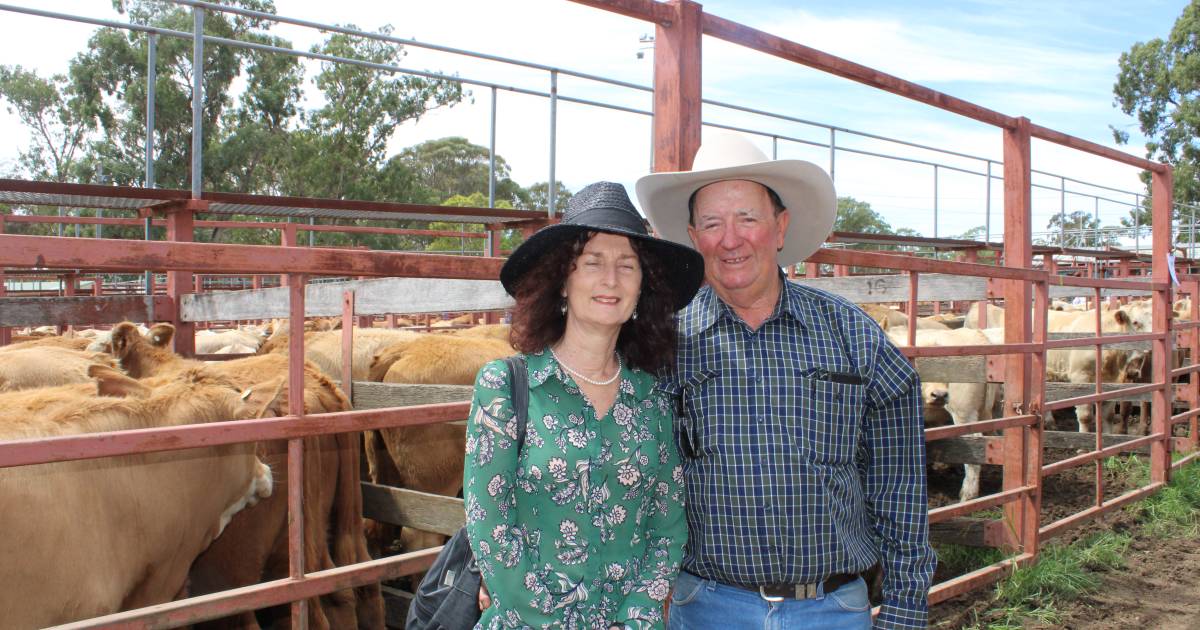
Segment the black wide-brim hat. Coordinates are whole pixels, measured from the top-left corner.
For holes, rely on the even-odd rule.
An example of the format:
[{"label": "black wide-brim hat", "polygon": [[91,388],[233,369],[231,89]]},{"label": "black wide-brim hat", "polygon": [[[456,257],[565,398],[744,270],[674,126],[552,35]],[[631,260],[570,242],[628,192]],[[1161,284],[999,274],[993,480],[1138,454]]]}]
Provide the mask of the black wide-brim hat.
[{"label": "black wide-brim hat", "polygon": [[512,253],[501,269],[500,280],[508,293],[515,296],[516,285],[528,273],[537,273],[537,265],[544,255],[558,247],[562,247],[580,233],[601,232],[625,236],[644,244],[654,259],[651,263],[658,265],[665,273],[667,286],[673,291],[672,303],[676,312],[687,305],[699,289],[704,277],[703,257],[691,247],[651,236],[623,186],[613,182],[597,182],[582,189],[572,197],[560,223],[544,227],[531,236]]}]

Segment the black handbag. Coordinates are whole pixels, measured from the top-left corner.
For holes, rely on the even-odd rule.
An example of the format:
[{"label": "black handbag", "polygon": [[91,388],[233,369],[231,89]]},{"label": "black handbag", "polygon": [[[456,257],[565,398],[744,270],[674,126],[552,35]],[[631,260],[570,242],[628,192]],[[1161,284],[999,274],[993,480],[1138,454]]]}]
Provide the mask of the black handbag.
[{"label": "black handbag", "polygon": [[[417,588],[409,607],[405,626],[406,630],[471,630],[482,616],[478,606],[481,576],[464,527],[454,534],[445,545]],[[511,398],[517,425],[517,449],[518,455],[523,446],[528,418],[528,402],[529,396],[528,375],[524,357],[518,355],[504,359],[510,374]]]}]

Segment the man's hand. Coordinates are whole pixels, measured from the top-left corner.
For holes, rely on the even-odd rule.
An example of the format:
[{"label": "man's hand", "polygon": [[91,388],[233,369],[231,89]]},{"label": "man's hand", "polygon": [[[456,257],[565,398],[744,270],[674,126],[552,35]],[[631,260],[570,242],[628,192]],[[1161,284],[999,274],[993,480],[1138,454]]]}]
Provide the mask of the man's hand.
[{"label": "man's hand", "polygon": [[479,594],[478,597],[478,604],[480,611],[483,611],[490,607],[492,603],[488,590],[485,584],[481,581]]}]

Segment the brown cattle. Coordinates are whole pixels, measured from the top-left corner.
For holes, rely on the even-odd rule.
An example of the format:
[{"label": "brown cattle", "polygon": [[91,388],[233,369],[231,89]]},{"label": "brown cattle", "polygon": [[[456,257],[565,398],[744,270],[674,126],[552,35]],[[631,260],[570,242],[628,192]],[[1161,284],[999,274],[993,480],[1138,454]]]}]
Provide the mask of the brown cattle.
[{"label": "brown cattle", "polygon": [[[358,435],[339,434],[305,438],[304,476],[305,565],[308,572],[370,560],[362,532]],[[198,558],[192,570],[190,586],[194,595],[287,577],[287,522],[286,493],[282,492],[236,518],[229,524],[229,533]],[[383,628],[382,599],[377,585],[359,589],[357,595],[342,590],[309,603],[309,625],[313,628]],[[131,324],[122,324],[114,329],[112,347],[123,368],[135,379],[172,373],[200,362],[185,359],[164,348],[153,346],[139,335]],[[270,354],[202,365],[239,383],[262,379],[264,375],[287,375],[287,355]],[[349,410],[351,406],[342,392],[310,363],[305,364],[304,413],[318,413]],[[260,442],[259,456],[276,470],[277,484],[286,484],[286,441]],[[205,627],[258,628],[254,615],[249,613],[203,626]],[[286,408],[286,390],[282,396]]]},{"label": "brown cattle", "polygon": [[[436,424],[366,431],[364,435],[369,474],[373,482],[453,497],[462,489],[465,446],[465,429],[462,425]],[[514,354],[514,350],[507,342],[486,337],[462,337],[447,335],[423,335],[416,338],[397,343],[378,352],[371,366],[370,380],[394,383],[473,385],[479,370],[487,362]],[[418,536],[407,542],[406,549],[417,549],[442,544],[437,536]]]},{"label": "brown cattle", "polygon": [[[254,444],[233,445],[0,469],[0,558],[0,604],[6,628],[39,628],[169,601],[184,587],[191,561],[218,535],[235,511],[272,492],[270,470],[254,457]],[[188,370],[153,388],[143,388],[127,398],[99,397],[78,385],[0,394],[0,440],[185,425],[252,417],[265,410],[277,410],[270,386],[260,387],[245,400],[230,382],[202,370]],[[24,412],[32,407],[42,411],[34,416]],[[109,394],[121,386],[110,382]]]},{"label": "brown cattle", "polygon": [[451,334],[464,337],[487,337],[497,339],[508,342],[510,337],[511,326],[507,324],[485,324],[454,331]]}]

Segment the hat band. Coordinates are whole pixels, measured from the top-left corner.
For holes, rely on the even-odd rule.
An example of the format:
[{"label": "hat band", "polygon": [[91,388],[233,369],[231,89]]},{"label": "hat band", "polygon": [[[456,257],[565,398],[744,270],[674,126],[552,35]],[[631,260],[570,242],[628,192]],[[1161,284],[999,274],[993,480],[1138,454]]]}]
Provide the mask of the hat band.
[{"label": "hat band", "polygon": [[607,207],[597,207],[588,209],[563,221],[567,225],[577,225],[599,229],[615,229],[644,235],[648,235],[644,222],[629,210]]}]

